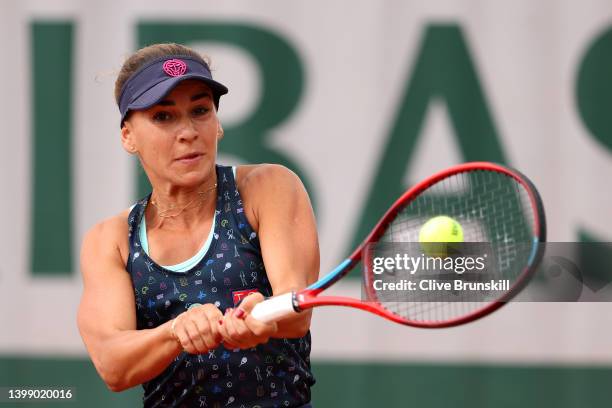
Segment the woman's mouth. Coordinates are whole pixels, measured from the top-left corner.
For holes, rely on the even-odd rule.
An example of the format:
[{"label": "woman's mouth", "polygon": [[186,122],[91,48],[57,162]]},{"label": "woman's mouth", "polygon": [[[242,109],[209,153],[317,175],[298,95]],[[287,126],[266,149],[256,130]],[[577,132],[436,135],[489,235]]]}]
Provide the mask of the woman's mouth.
[{"label": "woman's mouth", "polygon": [[197,162],[201,159],[203,155],[199,153],[191,153],[179,157],[175,160],[177,161],[184,164],[192,164]]}]

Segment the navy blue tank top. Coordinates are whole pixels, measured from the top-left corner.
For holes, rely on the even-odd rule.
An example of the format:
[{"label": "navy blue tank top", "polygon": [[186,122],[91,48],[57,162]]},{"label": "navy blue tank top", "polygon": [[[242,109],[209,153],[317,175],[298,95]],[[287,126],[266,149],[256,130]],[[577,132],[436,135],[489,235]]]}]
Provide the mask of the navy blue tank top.
[{"label": "navy blue tank top", "polygon": [[[257,235],[246,219],[241,198],[235,183],[231,167],[216,166],[218,184],[214,236],[209,248],[202,260],[188,272],[173,272],[157,264],[142,250],[138,230],[150,195],[137,203],[129,214],[129,255],[127,266],[135,292],[138,329],[150,329],[169,321],[195,304],[214,303],[222,312],[233,306],[250,291],[257,290],[265,296],[272,296],[272,290],[267,278]],[[143,384],[144,392],[144,407],[213,408],[300,407],[310,401],[310,388],[315,381],[310,369],[310,333],[300,339],[271,339],[268,343],[246,350],[228,350],[221,346],[202,355],[194,355],[183,352],[157,377]]]}]

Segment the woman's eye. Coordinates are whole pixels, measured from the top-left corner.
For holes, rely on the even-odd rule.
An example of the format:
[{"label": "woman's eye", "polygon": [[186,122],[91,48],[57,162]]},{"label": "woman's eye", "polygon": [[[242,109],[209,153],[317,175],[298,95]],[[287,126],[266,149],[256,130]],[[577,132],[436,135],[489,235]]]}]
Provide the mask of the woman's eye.
[{"label": "woman's eye", "polygon": [[161,111],[154,114],[153,119],[158,122],[163,122],[167,121],[171,119],[171,116],[169,112],[163,111]]},{"label": "woman's eye", "polygon": [[199,116],[206,114],[209,110],[209,109],[203,106],[199,106],[195,108],[192,111],[194,115]]}]

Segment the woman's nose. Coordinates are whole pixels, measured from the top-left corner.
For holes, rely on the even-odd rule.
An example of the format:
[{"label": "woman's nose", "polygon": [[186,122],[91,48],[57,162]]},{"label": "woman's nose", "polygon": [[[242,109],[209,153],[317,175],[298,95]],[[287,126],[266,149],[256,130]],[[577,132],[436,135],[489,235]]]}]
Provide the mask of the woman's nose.
[{"label": "woman's nose", "polygon": [[182,121],[181,125],[178,131],[178,136],[177,134],[179,140],[190,141],[196,139],[198,136],[198,130],[194,122],[194,121],[187,119]]}]

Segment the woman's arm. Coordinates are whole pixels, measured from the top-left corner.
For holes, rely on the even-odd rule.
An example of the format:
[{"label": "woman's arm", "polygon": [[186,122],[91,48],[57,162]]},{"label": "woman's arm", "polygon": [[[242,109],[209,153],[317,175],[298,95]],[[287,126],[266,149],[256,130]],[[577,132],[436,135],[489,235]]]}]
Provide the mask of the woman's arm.
[{"label": "woman's arm", "polygon": [[[296,174],[284,167],[276,165],[264,165],[254,171],[255,182],[260,186],[256,200],[255,214],[258,221],[258,233],[265,267],[274,295],[277,295],[304,288],[317,280],[320,266],[319,249],[315,218],[308,195],[301,181]],[[304,336],[309,329],[312,312],[308,310],[297,315],[278,322],[278,330],[274,337],[287,338]]]},{"label": "woman's arm", "polygon": [[[136,330],[135,301],[132,283],[124,265],[127,254],[121,255],[120,242],[128,237],[126,215],[102,222],[91,229],[87,234],[82,245],[81,258],[81,265],[84,287],[78,314],[78,324],[81,335],[98,372],[109,388],[114,391],[121,391],[149,380],[161,373],[183,349],[192,353],[201,353],[219,345],[220,337],[217,327],[222,313],[212,305],[193,309],[180,315],[176,320],[174,336],[171,329],[171,321],[152,329]],[[215,321],[214,326],[208,323],[211,319]],[[126,244],[123,251],[127,252]]]},{"label": "woman's arm", "polygon": [[[303,288],[317,280],[319,269],[319,248],[315,220],[310,201],[301,181],[294,173],[284,167],[276,165],[243,166],[238,171],[239,188],[245,204],[245,215],[258,234],[267,275],[275,295]],[[227,343],[239,345],[244,348],[267,340],[267,337],[294,338],[305,335],[309,329],[312,312],[309,310],[278,322],[276,328],[263,326],[246,314],[240,311],[236,317],[237,309],[225,316],[226,323],[225,334]],[[248,303],[240,308],[248,312],[261,298],[247,297]]]}]

